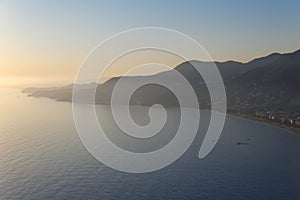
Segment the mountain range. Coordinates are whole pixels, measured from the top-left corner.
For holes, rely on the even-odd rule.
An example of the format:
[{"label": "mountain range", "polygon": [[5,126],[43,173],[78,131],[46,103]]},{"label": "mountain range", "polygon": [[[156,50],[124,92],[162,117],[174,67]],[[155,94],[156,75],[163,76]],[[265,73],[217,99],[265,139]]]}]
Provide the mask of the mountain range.
[{"label": "mountain range", "polygon": [[[246,63],[232,61],[222,62],[214,62],[222,75],[226,89],[228,110],[237,111],[243,111],[247,112],[262,109],[268,109],[277,110],[286,109],[300,111],[300,49],[294,52],[282,54],[278,53],[274,53],[264,57],[258,58]],[[213,62],[193,61],[189,61],[180,64],[172,70],[148,76],[123,77],[126,84],[133,84],[142,80],[157,78],[162,78],[166,80],[173,81],[180,87],[181,83],[176,81],[173,76],[174,70],[182,74],[190,83],[198,97],[200,108],[210,109],[210,99],[208,91],[203,79],[194,67],[199,68],[210,66]],[[140,88],[135,92],[130,101],[131,104],[145,105],[160,104],[167,106],[178,106],[178,101],[172,92],[163,86],[155,84],[148,84]],[[71,101],[73,84],[64,87],[48,88],[28,88],[23,90],[23,92],[35,97],[46,97],[61,101]],[[96,104],[110,104],[111,96],[114,86],[121,77],[114,77],[102,84],[92,83],[80,86],[83,96],[93,86],[98,88],[95,97]]]}]

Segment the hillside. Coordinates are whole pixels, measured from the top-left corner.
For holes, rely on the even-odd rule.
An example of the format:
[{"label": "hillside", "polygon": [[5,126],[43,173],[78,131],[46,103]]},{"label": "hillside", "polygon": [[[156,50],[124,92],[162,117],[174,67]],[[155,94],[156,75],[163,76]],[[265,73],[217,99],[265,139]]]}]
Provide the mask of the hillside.
[{"label": "hillside", "polygon": [[[283,54],[276,53],[263,57],[255,59],[247,63],[242,63],[233,61],[223,62],[215,62],[224,80],[227,93],[228,102],[228,106],[231,110],[237,107],[241,110],[249,110],[265,108],[280,109],[293,109],[299,112],[300,104],[300,50],[291,53]],[[162,86],[150,84],[138,89],[131,100],[131,104],[147,105],[151,105],[155,103],[159,103],[165,106],[176,106],[178,103],[172,92]],[[209,108],[210,102],[208,92],[202,78],[194,68],[193,66],[201,68],[212,63],[197,61],[190,61],[178,65],[175,69],[186,77],[196,92],[199,99],[200,107],[205,108]],[[60,88],[35,88],[25,89],[23,92],[35,97],[47,97],[62,101],[72,101],[72,85]],[[102,84],[97,85],[96,104],[110,104],[110,99],[112,91],[119,77],[115,77]],[[125,77],[125,84],[132,84],[143,79],[151,79],[155,77],[159,77],[171,81],[175,81],[172,70],[149,76]],[[88,84],[82,86],[82,94],[92,87]],[[180,82],[177,86],[180,87]]]}]

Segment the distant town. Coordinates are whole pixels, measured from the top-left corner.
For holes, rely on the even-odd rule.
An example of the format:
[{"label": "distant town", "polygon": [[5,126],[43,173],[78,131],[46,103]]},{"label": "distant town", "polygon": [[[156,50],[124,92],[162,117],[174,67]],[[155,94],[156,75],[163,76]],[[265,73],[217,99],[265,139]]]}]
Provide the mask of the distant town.
[{"label": "distant town", "polygon": [[228,108],[228,113],[241,117],[264,122],[271,124],[286,130],[292,133],[300,135],[300,112],[281,111],[276,111],[268,109],[262,109],[254,110],[250,111],[249,109],[245,110],[241,110],[238,106],[232,106]]}]

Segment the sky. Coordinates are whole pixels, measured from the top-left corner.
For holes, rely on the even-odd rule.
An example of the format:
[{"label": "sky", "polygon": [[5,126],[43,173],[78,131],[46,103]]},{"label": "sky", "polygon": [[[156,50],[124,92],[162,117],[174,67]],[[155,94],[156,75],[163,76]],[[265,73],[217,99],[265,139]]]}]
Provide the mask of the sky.
[{"label": "sky", "polygon": [[188,1],[170,0],[159,0],[143,1],[139,0],[117,1],[96,1],[88,0],[84,1],[72,0],[0,0],[0,83],[11,82],[19,80],[29,80],[33,77],[48,81],[59,80],[72,80],[84,59],[93,48],[108,37],[121,31],[138,27],[145,27],[150,26],[170,28],[185,33],[199,42],[209,53],[214,60],[221,61],[233,60],[246,62],[256,57],[264,56],[273,52],[290,52],[300,49],[300,0],[287,0],[283,1],[275,0],[253,0],[249,1],[237,0],[220,1],[212,0],[192,0]]}]

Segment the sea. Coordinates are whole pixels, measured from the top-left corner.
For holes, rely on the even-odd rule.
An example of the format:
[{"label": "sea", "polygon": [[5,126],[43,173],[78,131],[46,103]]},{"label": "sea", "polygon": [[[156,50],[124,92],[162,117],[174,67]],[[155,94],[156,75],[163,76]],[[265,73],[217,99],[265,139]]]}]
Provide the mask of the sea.
[{"label": "sea", "polygon": [[[198,133],[193,143],[181,157],[169,166],[153,172],[145,173],[128,173],[109,168],[91,155],[82,143],[75,127],[72,111],[72,104],[68,102],[59,102],[51,99],[29,97],[18,89],[0,88],[0,200],[13,199],[119,199],[125,200],[146,199],[188,199],[204,199],[241,200],[245,199],[272,200],[295,200],[300,199],[300,137],[289,133],[279,128],[266,124],[236,117],[227,115],[225,125],[219,140],[213,150],[204,159],[199,159],[198,155],[206,130],[210,115],[209,111],[201,111],[201,116]],[[114,128],[110,128],[110,117],[105,114],[109,107],[97,105],[96,109],[100,119],[107,124],[106,129],[113,134],[112,140],[117,142],[118,138],[114,133],[118,131]],[[164,135],[168,136],[156,142],[167,143],[178,125],[176,118],[168,121],[168,128],[164,128]],[[145,107],[133,106],[131,110],[144,116]],[[163,143],[152,147],[127,150],[146,151],[163,147]],[[119,146],[128,146],[120,141]]]}]

